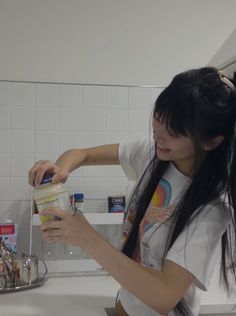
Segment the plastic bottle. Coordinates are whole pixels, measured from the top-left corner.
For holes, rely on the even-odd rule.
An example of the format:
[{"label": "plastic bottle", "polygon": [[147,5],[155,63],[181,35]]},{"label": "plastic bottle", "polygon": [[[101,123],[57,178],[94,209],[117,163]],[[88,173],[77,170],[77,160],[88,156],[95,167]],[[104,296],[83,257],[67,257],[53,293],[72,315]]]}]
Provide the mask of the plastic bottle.
[{"label": "plastic bottle", "polygon": [[[43,179],[40,186],[39,187],[35,187],[33,191],[33,197],[35,201],[39,215],[44,210],[48,208],[58,208],[63,211],[68,211],[72,212],[70,198],[69,199],[69,194],[66,189],[63,183],[57,183],[55,184],[51,182],[52,177],[48,177]],[[51,215],[43,216],[41,214],[40,218],[42,223],[43,223],[49,220],[56,219],[60,219]]]},{"label": "plastic bottle", "polygon": [[74,193],[74,197],[73,195],[74,201],[74,212],[75,214],[82,213],[84,210],[84,194],[82,193]]}]

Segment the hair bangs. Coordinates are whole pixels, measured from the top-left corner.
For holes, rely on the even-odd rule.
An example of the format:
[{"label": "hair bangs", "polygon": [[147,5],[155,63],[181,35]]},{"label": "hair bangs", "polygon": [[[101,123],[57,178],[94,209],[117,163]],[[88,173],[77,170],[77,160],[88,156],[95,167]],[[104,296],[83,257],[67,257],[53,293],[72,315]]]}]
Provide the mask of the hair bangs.
[{"label": "hair bangs", "polygon": [[[189,117],[186,117],[185,112],[186,114],[185,102],[180,102],[175,94],[170,92],[170,86],[160,94],[155,103],[154,111],[153,115],[159,120],[166,125],[166,127],[170,134],[177,136],[179,135],[188,136],[191,130],[191,124],[189,124]],[[167,91],[169,87],[169,91]]]}]

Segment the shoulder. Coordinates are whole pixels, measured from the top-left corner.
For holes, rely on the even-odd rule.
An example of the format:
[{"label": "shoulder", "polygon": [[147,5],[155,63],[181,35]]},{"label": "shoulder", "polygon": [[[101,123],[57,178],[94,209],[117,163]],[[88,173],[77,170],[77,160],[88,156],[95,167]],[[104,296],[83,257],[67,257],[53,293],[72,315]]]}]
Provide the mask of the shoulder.
[{"label": "shoulder", "polygon": [[145,137],[142,138],[130,139],[120,142],[118,152],[119,161],[121,166],[126,174],[130,179],[135,180],[143,173],[146,167],[154,155],[154,143],[152,139]]},{"label": "shoulder", "polygon": [[208,204],[203,207],[202,207],[195,212],[197,213],[193,215],[193,221],[197,223],[201,223],[202,222],[206,223],[209,222],[214,223],[217,225],[221,226],[223,230],[225,230],[230,220],[230,210],[227,203],[224,202],[221,198],[217,198]]},{"label": "shoulder", "polygon": [[153,140],[147,137],[143,137],[141,138],[131,138],[120,142],[119,147],[119,154],[127,153],[125,154],[128,155],[132,155],[132,153],[134,153],[139,152],[144,154],[144,155],[148,154],[148,151],[153,151],[154,147],[154,143]]}]

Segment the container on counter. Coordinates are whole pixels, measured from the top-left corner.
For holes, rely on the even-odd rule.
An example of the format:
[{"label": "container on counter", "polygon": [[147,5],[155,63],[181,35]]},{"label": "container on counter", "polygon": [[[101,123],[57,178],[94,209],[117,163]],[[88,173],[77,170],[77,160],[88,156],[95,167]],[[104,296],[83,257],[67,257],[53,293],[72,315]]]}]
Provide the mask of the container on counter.
[{"label": "container on counter", "polygon": [[125,197],[124,195],[117,195],[115,196],[108,196],[108,212],[111,213],[120,213],[125,211],[126,202]]},{"label": "container on counter", "polygon": [[82,193],[74,193],[73,198],[73,202],[74,212],[75,214],[82,213],[84,210],[84,194]]},{"label": "container on counter", "polygon": [[0,223],[0,245],[10,252],[12,252],[16,253],[17,251],[17,239],[18,231],[17,233],[18,227],[18,225],[13,223]]},{"label": "container on counter", "polygon": [[54,216],[48,215],[40,215],[41,212],[46,209],[51,208],[58,208],[63,211],[67,211],[72,212],[71,204],[69,194],[66,189],[64,184],[62,183],[56,183],[56,184],[51,182],[52,178],[53,177],[48,177],[43,179],[40,186],[34,188],[33,193],[33,197],[35,201],[38,212],[40,216],[41,222],[43,223],[49,220],[54,220],[59,218]]}]

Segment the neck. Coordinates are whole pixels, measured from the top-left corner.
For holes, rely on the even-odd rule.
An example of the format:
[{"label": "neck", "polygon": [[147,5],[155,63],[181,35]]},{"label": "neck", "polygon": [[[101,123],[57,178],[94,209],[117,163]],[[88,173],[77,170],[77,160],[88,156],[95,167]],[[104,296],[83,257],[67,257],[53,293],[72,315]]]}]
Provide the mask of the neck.
[{"label": "neck", "polygon": [[193,174],[193,165],[191,165],[187,166],[186,164],[182,164],[178,162],[179,163],[173,162],[176,168],[184,175],[190,178],[192,178]]},{"label": "neck", "polygon": [[178,161],[173,161],[173,162],[175,166],[181,173],[190,178],[192,178],[195,172],[197,171],[204,160],[206,156],[206,155],[205,151],[204,154],[201,155],[199,160],[198,161],[195,159],[194,158],[186,160]]}]

